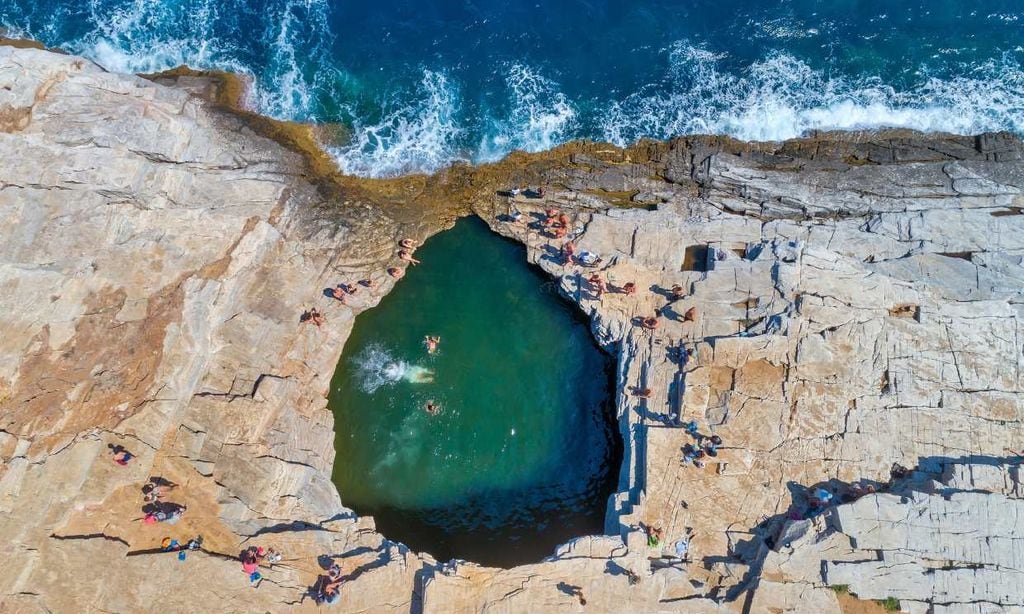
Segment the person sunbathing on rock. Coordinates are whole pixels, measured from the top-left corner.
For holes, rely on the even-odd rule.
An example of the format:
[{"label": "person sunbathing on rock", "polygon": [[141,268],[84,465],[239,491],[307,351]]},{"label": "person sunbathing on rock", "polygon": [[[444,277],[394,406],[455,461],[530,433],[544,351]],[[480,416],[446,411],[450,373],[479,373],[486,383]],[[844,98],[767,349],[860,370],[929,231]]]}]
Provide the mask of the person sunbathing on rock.
[{"label": "person sunbathing on rock", "polygon": [[405,272],[402,268],[392,267],[387,269],[388,275],[397,280],[403,277]]},{"label": "person sunbathing on rock", "polygon": [[403,250],[399,252],[399,257],[400,259],[413,265],[417,265],[421,263],[419,260],[415,259],[410,251]]},{"label": "person sunbathing on rock", "polygon": [[657,329],[659,325],[659,321],[657,317],[647,317],[641,320],[641,326],[646,329],[651,330]]},{"label": "person sunbathing on rock", "polygon": [[632,395],[642,399],[648,399],[652,396],[652,391],[650,388],[646,388],[634,387]]},{"label": "person sunbathing on rock", "polygon": [[108,448],[112,451],[113,455],[112,460],[116,463],[122,466],[127,466],[134,457],[134,455],[121,445],[115,444],[108,444]]},{"label": "person sunbathing on rock", "polygon": [[417,242],[412,239],[407,238],[403,238],[399,243],[400,247],[411,250],[417,248]]},{"label": "person sunbathing on rock", "polygon": [[636,284],[633,282],[628,282],[621,287],[621,292],[627,295],[632,295],[636,293]]},{"label": "person sunbathing on rock", "polygon": [[316,308],[312,308],[304,313],[300,316],[300,322],[313,324],[319,328],[320,328],[325,321],[324,317]]},{"label": "person sunbathing on rock", "polygon": [[345,291],[340,283],[337,287],[332,288],[331,293],[332,297],[344,304],[346,302],[345,297]]}]

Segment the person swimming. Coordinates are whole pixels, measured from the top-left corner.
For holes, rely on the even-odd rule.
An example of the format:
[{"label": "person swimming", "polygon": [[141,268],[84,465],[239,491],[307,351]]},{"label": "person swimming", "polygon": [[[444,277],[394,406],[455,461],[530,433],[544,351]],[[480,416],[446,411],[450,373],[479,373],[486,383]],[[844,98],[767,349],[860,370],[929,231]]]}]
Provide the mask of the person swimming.
[{"label": "person swimming", "polygon": [[438,415],[441,411],[441,407],[436,403],[432,400],[428,400],[425,405],[425,411],[429,414],[433,416]]},{"label": "person swimming", "polygon": [[434,373],[430,370],[423,367],[410,365],[404,362],[388,362],[382,368],[381,373],[387,380],[394,381],[404,380],[413,383],[430,383],[434,381]]},{"label": "person swimming", "polygon": [[437,352],[439,343],[441,339],[440,336],[431,336],[429,335],[424,337],[424,344],[426,347],[428,354],[433,354]]}]

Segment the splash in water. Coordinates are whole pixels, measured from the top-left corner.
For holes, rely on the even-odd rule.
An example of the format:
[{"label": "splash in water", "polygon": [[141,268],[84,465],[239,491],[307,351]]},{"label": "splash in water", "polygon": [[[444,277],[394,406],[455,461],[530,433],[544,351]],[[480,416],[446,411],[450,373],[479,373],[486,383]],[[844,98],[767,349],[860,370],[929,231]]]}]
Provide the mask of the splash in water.
[{"label": "splash in water", "polygon": [[361,352],[353,358],[353,362],[357,368],[359,386],[363,392],[371,394],[384,386],[389,386],[401,381],[418,384],[433,382],[434,374],[431,370],[421,366],[410,364],[397,358],[382,345],[374,343],[368,346]]}]

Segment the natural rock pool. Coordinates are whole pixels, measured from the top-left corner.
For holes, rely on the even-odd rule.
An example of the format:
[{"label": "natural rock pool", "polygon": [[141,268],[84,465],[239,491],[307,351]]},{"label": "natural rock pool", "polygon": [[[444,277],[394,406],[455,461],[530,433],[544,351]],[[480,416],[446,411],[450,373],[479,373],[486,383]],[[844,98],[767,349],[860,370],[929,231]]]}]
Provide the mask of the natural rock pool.
[{"label": "natural rock pool", "polygon": [[[610,400],[610,362],[595,344],[584,321],[557,294],[553,284],[527,265],[523,247],[493,234],[480,219],[469,218],[431,239],[415,255],[423,264],[412,268],[380,305],[359,315],[333,380],[329,400],[335,414],[337,438],[334,477],[344,504],[361,514],[374,516],[381,534],[441,559],[460,558],[489,565],[508,566],[542,560],[559,544],[577,536],[603,532],[607,498],[615,488],[622,450]],[[422,340],[429,334],[441,337],[438,352],[429,355]],[[441,409],[436,416],[425,411],[430,400]]]}]

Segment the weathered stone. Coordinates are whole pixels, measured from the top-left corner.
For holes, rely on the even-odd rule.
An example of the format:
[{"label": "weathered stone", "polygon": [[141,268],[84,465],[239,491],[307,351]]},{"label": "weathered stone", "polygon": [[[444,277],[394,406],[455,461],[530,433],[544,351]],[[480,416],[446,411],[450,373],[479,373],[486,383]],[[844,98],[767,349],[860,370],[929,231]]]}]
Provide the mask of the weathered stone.
[{"label": "weathered stone", "polygon": [[[865,599],[900,598],[908,610],[988,611],[1021,607],[1018,465],[998,460],[1021,441],[1024,286],[1024,145],[1013,135],[819,134],[781,144],[747,144],[713,136],[639,145],[623,150],[587,142],[478,167],[456,166],[433,176],[369,182],[324,173],[324,161],[281,126],[225,107],[215,79],[190,73],[145,79],[108,73],[81,58],[0,46],[0,558],[0,610],[277,610],[315,607],[304,594],[322,572],[319,555],[337,556],[346,574],[343,611],[579,611],[578,586],[592,611],[837,611],[847,597],[826,588],[839,583]],[[580,537],[536,564],[505,570],[439,562],[388,541],[348,509],[330,479],[335,434],[324,396],[355,314],[374,305],[392,287],[398,237],[426,237],[472,209],[499,232],[525,243],[529,259],[555,278],[563,294],[590,317],[595,337],[617,358],[617,404],[625,451],[618,492],[609,501],[605,536]],[[512,205],[531,215],[556,206],[571,216],[575,247],[602,255],[596,268],[564,263],[561,241],[533,228],[501,221]],[[852,482],[886,485],[893,463],[919,468],[901,483],[799,523],[811,485],[827,483],[843,496]],[[170,498],[189,507],[176,525],[142,525],[140,486],[156,474],[178,483]],[[703,470],[681,462],[681,448],[695,441],[677,425],[692,419],[725,442]],[[253,544],[276,547],[286,555],[254,591],[235,557]],[[323,288],[366,277],[380,282],[345,305],[324,298]],[[201,533],[206,542],[183,563],[158,549],[163,536],[184,540]],[[595,271],[617,287],[634,281],[639,292],[595,295],[584,279]],[[495,192],[514,185],[545,185],[546,198],[508,200]],[[126,468],[112,463],[108,444],[122,444],[138,456]],[[650,549],[639,522],[663,528],[666,542]],[[321,330],[298,320],[313,305],[328,318]],[[675,560],[674,543],[691,532],[688,561]],[[660,324],[652,332],[636,322],[657,313]],[[674,284],[685,289],[681,300],[668,300]],[[652,390],[645,400],[631,394],[634,387]]]}]

